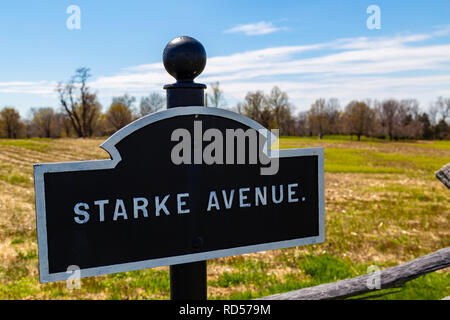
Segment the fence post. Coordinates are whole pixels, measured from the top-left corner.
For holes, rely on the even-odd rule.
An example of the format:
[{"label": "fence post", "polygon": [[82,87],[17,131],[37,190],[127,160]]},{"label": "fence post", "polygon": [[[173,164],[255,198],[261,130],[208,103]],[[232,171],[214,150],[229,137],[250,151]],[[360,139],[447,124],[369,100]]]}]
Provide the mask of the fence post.
[{"label": "fence post", "polygon": [[[191,37],[183,36],[176,38],[169,42],[164,50],[163,57],[163,61],[166,71],[176,79],[176,83],[165,85],[164,88],[167,92],[167,108],[171,108],[187,106],[205,106],[205,96],[204,92],[206,85],[193,82],[194,78],[198,76],[203,70],[206,64],[206,53],[204,48],[201,43]],[[207,300],[207,261],[200,261],[191,263],[175,265],[170,266],[170,295],[172,300]],[[204,240],[201,235],[195,235],[191,241],[191,246],[195,249],[202,249]],[[194,165],[190,171],[191,176],[196,177],[197,171]],[[195,226],[195,218],[193,223]]]}]

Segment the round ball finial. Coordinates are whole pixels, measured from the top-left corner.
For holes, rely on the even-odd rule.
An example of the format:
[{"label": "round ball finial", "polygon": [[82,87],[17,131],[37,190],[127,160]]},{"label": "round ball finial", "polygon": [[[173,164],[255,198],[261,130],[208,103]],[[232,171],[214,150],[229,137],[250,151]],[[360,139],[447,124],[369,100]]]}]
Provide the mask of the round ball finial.
[{"label": "round ball finial", "polygon": [[205,49],[201,43],[192,37],[186,36],[182,36],[174,39],[167,44],[164,50],[163,59],[164,66],[168,73],[174,77],[179,82],[193,82],[194,78],[201,74],[205,67],[207,58]]}]

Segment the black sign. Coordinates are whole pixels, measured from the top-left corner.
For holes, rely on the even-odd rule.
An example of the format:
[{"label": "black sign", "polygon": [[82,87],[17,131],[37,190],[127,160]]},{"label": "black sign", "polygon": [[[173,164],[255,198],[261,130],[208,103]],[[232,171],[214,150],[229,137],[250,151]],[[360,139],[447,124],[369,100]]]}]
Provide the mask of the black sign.
[{"label": "black sign", "polygon": [[[260,142],[273,142],[269,132],[252,120],[232,112],[216,108],[194,107],[183,107],[162,111],[137,120],[112,136],[102,146],[111,156],[110,160],[35,165],[36,204],[40,273],[41,282],[66,280],[70,275],[67,271],[69,266],[78,266],[83,277],[191,262],[247,253],[324,242],[324,161],[322,148],[274,150],[266,149],[270,162],[262,163],[263,157],[257,156],[266,145]],[[258,134],[258,149],[251,143],[251,129]],[[236,133],[245,133],[245,149],[239,143]]]}]

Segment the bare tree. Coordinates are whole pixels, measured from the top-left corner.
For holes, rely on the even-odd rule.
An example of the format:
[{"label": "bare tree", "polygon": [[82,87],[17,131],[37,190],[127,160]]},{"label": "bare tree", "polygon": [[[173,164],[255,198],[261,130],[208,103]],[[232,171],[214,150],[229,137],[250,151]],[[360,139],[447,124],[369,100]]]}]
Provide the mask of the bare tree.
[{"label": "bare tree", "polygon": [[352,135],[356,135],[360,142],[362,135],[369,136],[370,133],[373,127],[373,122],[375,117],[375,113],[365,102],[361,101],[352,101],[347,105],[344,113],[344,117],[346,126],[346,130]]},{"label": "bare tree", "polygon": [[136,102],[136,98],[132,96],[128,95],[128,93],[127,93],[122,96],[112,98],[112,105],[117,104],[122,104],[132,112],[134,112],[134,103]]},{"label": "bare tree", "polygon": [[328,128],[328,130],[330,134],[336,134],[340,133],[342,129],[341,126],[341,120],[340,122],[341,113],[340,109],[341,109],[340,103],[338,99],[336,98],[331,98],[327,100],[326,109],[326,115],[328,119],[329,130]]},{"label": "bare tree", "polygon": [[292,116],[291,110],[292,106],[289,101],[288,96],[286,92],[282,92],[276,85],[271,91],[271,93],[267,96],[265,101],[269,108],[272,113],[273,120],[275,124],[279,129],[281,135],[287,135],[294,134],[295,130],[295,122]]},{"label": "bare tree", "polygon": [[438,122],[438,118],[439,110],[437,106],[433,103],[430,103],[427,114],[428,114],[431,125],[435,126]]},{"label": "bare tree", "polygon": [[256,121],[260,120],[260,115],[264,106],[264,99],[265,101],[264,93],[261,91],[257,91],[255,92],[248,92],[245,98],[245,100],[242,106],[243,114],[248,117]]},{"label": "bare tree", "polygon": [[238,102],[235,107],[230,109],[230,110],[235,112],[239,114],[243,114],[244,110],[244,104],[242,102]]},{"label": "bare tree", "polygon": [[308,116],[308,112],[300,112],[297,117],[296,119],[295,128],[295,135],[301,136],[305,136],[309,134],[310,133],[309,126]]},{"label": "bare tree", "polygon": [[72,136],[73,132],[73,129],[71,120],[67,113],[63,111],[56,113],[56,116],[58,120],[59,125],[63,131],[65,137],[69,137]]},{"label": "bare tree", "polygon": [[415,99],[406,99],[399,101],[394,99],[390,99],[379,103],[376,108],[378,121],[381,127],[381,133],[389,137],[390,141],[402,138],[418,139],[423,135],[424,131],[421,121],[427,120],[419,114],[419,102]]},{"label": "bare tree", "polygon": [[450,98],[443,98],[442,96],[438,98],[435,104],[438,114],[440,114],[440,118],[438,121],[442,120],[445,122],[448,120],[446,119],[450,117]]},{"label": "bare tree", "polygon": [[400,101],[400,104],[398,112],[398,124],[397,122],[394,131],[396,136],[400,138],[419,139],[423,134],[423,128],[421,123],[419,120],[420,115],[419,112],[419,102],[415,99],[406,99]]},{"label": "bare tree", "polygon": [[266,97],[262,91],[256,91],[247,93],[245,100],[242,106],[242,114],[258,122],[266,128],[271,129],[275,128],[276,124],[273,118],[272,112],[266,100]]},{"label": "bare tree", "polygon": [[326,99],[320,98],[315,101],[312,105],[308,113],[308,120],[310,125],[310,129],[312,133],[318,135],[320,140],[324,134],[336,133],[338,132],[339,110],[340,107],[338,99],[329,99],[327,102]]},{"label": "bare tree", "polygon": [[385,134],[389,136],[390,141],[394,140],[396,126],[398,122],[399,111],[400,109],[400,104],[397,100],[393,99],[389,99],[384,101],[378,105],[377,110],[378,116],[382,127]]},{"label": "bare tree", "polygon": [[35,135],[47,138],[60,136],[61,132],[61,128],[58,122],[57,113],[50,107],[34,109],[31,110],[33,117],[30,124],[34,127],[35,131]]},{"label": "bare tree", "polygon": [[[60,103],[67,114],[77,135],[84,138],[92,136],[94,129],[94,125],[100,114],[101,106],[97,100],[96,94],[91,92],[87,84],[87,81],[91,76],[88,68],[78,68],[76,73],[67,84],[59,83],[56,89],[59,95]],[[79,97],[74,93],[79,90]]]},{"label": "bare tree", "polygon": [[429,116],[426,112],[423,112],[423,113],[419,115],[418,119],[417,119],[420,124],[422,132],[421,138],[426,139],[433,139],[434,133],[433,129]]},{"label": "bare tree", "polygon": [[404,99],[400,101],[401,107],[408,111],[407,112],[407,113],[412,115],[414,118],[418,116],[419,114],[419,103],[417,99]]},{"label": "bare tree", "polygon": [[166,104],[166,100],[164,96],[161,94],[156,92],[152,92],[149,96],[145,97],[142,97],[140,103],[140,116],[142,117],[149,114],[156,112],[162,109],[163,109]]},{"label": "bare tree", "polygon": [[226,106],[226,102],[224,97],[223,92],[220,88],[220,86],[219,82],[216,82],[209,85],[210,91],[211,92],[206,93],[206,106],[211,107],[222,108]]},{"label": "bare tree", "polygon": [[105,125],[107,133],[111,134],[119,130],[128,124],[133,121],[133,117],[132,112],[127,106],[121,103],[117,102],[116,103],[112,103],[105,115]]},{"label": "bare tree", "polygon": [[16,139],[20,137],[23,133],[25,128],[24,124],[20,118],[20,114],[12,107],[4,107],[0,112],[0,128],[2,136],[12,139]]}]

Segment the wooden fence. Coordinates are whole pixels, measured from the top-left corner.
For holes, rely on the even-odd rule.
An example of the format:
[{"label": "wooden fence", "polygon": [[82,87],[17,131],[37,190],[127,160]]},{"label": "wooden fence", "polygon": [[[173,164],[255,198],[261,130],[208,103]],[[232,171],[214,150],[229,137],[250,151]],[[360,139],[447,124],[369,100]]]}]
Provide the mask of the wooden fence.
[{"label": "wooden fence", "polygon": [[[383,289],[393,288],[426,274],[432,272],[450,267],[450,246],[427,255],[403,264],[380,271],[378,274],[369,274],[336,282],[298,290],[280,294],[272,295],[257,300],[315,300],[342,299],[367,293]],[[450,163],[436,172],[436,176],[446,187],[450,189]],[[375,276],[379,282],[376,286],[372,284]],[[450,300],[450,296],[443,299]]]},{"label": "wooden fence", "polygon": [[[372,273],[354,278],[317,286],[265,297],[257,300],[316,300],[341,299],[359,295],[373,291],[395,287],[428,273],[450,267],[450,246],[427,255],[403,264],[386,269],[376,274]],[[373,277],[378,277],[380,287],[376,288],[368,284],[373,283]]]},{"label": "wooden fence", "polygon": [[442,168],[438,171],[436,172],[436,176],[446,187],[450,189],[450,164],[448,164]]}]

